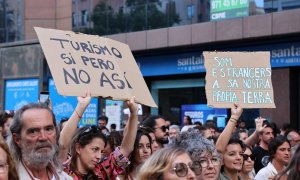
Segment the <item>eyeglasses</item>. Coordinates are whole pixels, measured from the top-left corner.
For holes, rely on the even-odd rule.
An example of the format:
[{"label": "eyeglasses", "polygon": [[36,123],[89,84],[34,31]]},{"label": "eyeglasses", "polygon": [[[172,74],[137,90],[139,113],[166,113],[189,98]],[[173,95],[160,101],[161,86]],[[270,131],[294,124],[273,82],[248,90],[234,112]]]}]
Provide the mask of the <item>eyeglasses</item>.
[{"label": "eyeglasses", "polygon": [[4,173],[7,169],[8,168],[8,164],[0,164],[0,174]]},{"label": "eyeglasses", "polygon": [[195,174],[196,175],[200,175],[202,171],[201,165],[199,163],[191,162],[189,163],[188,164],[188,165],[184,163],[179,163],[175,164],[175,167],[173,169],[178,177],[185,177],[187,175],[188,171],[188,166]]},{"label": "eyeglasses", "polygon": [[166,132],[167,129],[169,129],[169,127],[164,125],[160,127],[156,127],[155,129],[159,129],[158,128],[162,130],[164,132]]},{"label": "eyeglasses", "polygon": [[95,126],[91,126],[85,130],[78,135],[77,143],[80,139],[80,138],[86,135],[92,133],[96,133],[94,134],[99,133],[101,133],[101,130],[97,127]]},{"label": "eyeglasses", "polygon": [[210,161],[212,165],[216,166],[220,165],[221,159],[221,158],[217,156],[213,156],[212,158],[204,158],[199,161],[194,161],[197,162],[202,166],[200,167],[204,168],[208,167],[209,163],[209,161]]},{"label": "eyeglasses", "polygon": [[254,161],[255,161],[256,158],[254,154],[249,155],[245,154],[243,154],[243,160],[246,161],[249,159],[249,156],[251,160]]},{"label": "eyeglasses", "polygon": [[291,138],[290,143],[292,141],[296,143],[300,142],[300,139],[294,139],[296,140],[292,139]]}]

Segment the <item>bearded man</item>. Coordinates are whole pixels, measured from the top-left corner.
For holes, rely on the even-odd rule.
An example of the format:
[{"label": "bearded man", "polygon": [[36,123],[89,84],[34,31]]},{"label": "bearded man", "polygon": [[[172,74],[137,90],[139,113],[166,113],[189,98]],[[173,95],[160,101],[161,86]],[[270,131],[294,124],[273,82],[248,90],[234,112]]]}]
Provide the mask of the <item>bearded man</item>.
[{"label": "bearded man", "polygon": [[56,123],[55,117],[52,111],[46,106],[42,104],[28,104],[19,109],[16,113],[13,121],[10,128],[11,132],[8,141],[10,148],[12,154],[17,162],[17,166],[20,179],[38,179],[42,180],[47,179],[56,180],[61,179],[59,180],[73,179],[63,172],[57,159],[58,151],[58,146],[59,132],[57,128]]},{"label": "bearded man", "polygon": [[161,116],[155,115],[150,115],[150,116],[143,121],[142,121],[141,125],[144,127],[148,127],[148,128],[152,129],[155,135],[157,143],[158,143],[159,147],[158,149],[162,148],[163,146],[168,144],[169,140],[168,141],[169,135],[169,128],[166,124],[166,120]]}]

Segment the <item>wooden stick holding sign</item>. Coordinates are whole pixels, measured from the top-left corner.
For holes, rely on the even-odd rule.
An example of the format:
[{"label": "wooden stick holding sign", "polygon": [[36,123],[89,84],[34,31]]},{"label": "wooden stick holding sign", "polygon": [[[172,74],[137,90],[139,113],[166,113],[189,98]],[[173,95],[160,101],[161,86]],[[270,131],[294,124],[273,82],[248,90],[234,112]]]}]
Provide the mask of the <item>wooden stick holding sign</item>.
[{"label": "wooden stick holding sign", "polygon": [[137,103],[139,103],[153,107],[157,107],[150,93],[128,45],[114,40],[93,35],[77,34],[73,32],[35,27],[35,29],[44,53],[56,86],[58,93],[67,96],[84,96],[86,91],[90,90],[92,97],[102,97],[117,100],[128,100],[135,95]]},{"label": "wooden stick holding sign", "polygon": [[275,108],[272,83],[271,78],[272,73],[270,65],[270,52],[204,52],[205,65],[206,71],[206,85],[205,87],[208,106],[218,108],[230,108],[233,103],[238,103],[244,108]]}]

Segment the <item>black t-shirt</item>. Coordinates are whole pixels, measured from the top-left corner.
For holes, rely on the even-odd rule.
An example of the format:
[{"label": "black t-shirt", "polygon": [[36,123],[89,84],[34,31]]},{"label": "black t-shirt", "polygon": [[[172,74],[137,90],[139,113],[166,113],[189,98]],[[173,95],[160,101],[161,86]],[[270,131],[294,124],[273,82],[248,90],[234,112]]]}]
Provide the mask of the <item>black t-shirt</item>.
[{"label": "black t-shirt", "polygon": [[267,165],[269,161],[269,154],[268,150],[263,149],[261,146],[256,146],[252,151],[256,158],[254,165],[255,172],[258,173],[259,170],[266,166],[267,166]]}]

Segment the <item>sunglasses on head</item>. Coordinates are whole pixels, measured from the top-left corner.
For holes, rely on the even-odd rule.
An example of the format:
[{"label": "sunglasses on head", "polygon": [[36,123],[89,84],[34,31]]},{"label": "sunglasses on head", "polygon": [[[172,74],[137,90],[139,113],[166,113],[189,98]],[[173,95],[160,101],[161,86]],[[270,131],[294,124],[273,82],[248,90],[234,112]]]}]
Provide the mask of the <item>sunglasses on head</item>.
[{"label": "sunglasses on head", "polygon": [[94,134],[99,133],[101,133],[101,130],[96,126],[91,126],[89,127],[78,135],[78,137],[77,141],[79,141],[81,137],[85,136],[86,135],[92,133],[96,133]]},{"label": "sunglasses on head", "polygon": [[166,132],[167,129],[169,129],[169,127],[164,125],[163,126],[155,128],[156,129],[160,128],[158,129],[160,129],[164,132]]},{"label": "sunglasses on head", "polygon": [[243,158],[245,162],[246,161],[249,159],[249,156],[251,160],[254,161],[255,161],[256,158],[254,154],[249,155],[245,154],[243,154]]},{"label": "sunglasses on head", "polygon": [[188,168],[190,168],[195,174],[196,175],[200,175],[202,171],[201,165],[199,163],[195,163],[191,162],[187,164],[183,163],[179,163],[175,164],[174,168],[173,169],[178,177],[184,177],[186,176],[188,172]]}]

